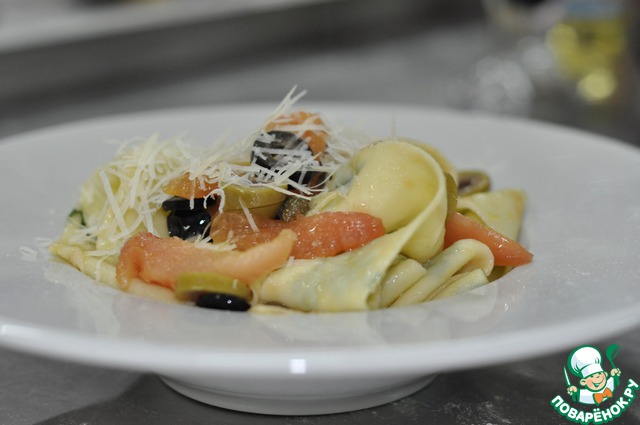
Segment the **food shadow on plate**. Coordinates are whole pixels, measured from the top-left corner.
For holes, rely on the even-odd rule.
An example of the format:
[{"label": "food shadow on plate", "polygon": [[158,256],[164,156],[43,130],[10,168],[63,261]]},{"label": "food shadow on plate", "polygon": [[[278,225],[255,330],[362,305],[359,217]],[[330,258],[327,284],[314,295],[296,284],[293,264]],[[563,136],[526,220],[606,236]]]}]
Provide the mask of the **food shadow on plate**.
[{"label": "food shadow on plate", "polygon": [[[266,343],[292,345],[303,343],[306,347],[321,346],[326,347],[336,341],[354,346],[415,342],[407,339],[402,329],[420,327],[422,340],[435,341],[462,337],[486,331],[502,320],[504,313],[520,299],[523,289],[516,281],[501,279],[478,289],[443,300],[406,307],[367,312],[307,314],[294,312],[289,314],[272,315],[206,311],[187,305],[175,305],[142,298],[93,282],[67,264],[51,261],[44,272],[48,281],[65,287],[67,295],[72,298],[78,318],[86,329],[100,336],[154,339],[164,340],[170,334],[172,341],[192,342],[200,335],[207,335],[208,339],[223,341],[232,337],[236,344],[243,333],[230,332],[228,327],[215,327],[218,319],[233,314],[237,315],[239,325],[246,331],[249,323],[254,330],[247,337],[247,344],[255,345],[257,339]],[[420,322],[416,323],[415,310],[420,310]],[[141,326],[126,326],[134,322]],[[296,320],[291,320],[292,315],[296,315]]]}]

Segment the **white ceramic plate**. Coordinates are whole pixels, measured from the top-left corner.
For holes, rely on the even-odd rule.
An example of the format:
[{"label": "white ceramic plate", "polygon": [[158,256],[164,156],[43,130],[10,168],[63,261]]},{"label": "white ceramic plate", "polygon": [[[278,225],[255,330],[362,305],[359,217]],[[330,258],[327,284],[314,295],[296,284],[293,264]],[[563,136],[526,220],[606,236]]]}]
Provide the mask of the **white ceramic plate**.
[{"label": "white ceramic plate", "polygon": [[535,255],[534,262],[475,292],[442,301],[396,309],[363,313],[268,316],[205,310],[187,306],[167,305],[139,298],[96,284],[68,265],[54,261],[38,247],[38,238],[54,238],[61,232],[66,215],[74,206],[80,185],[93,169],[111,159],[116,147],[103,141],[159,134],[169,137],[183,132],[193,143],[205,143],[230,129],[241,135],[260,124],[275,105],[238,105],[221,108],[164,111],[109,118],[47,129],[9,139],[0,144],[0,226],[0,344],[66,360],[156,372],[178,391],[205,402],[239,410],[281,414],[308,414],[336,412],[368,407],[394,400],[420,388],[436,372],[480,366],[545,354],[627,330],[640,322],[640,196],[640,151],[603,138],[566,129],[525,122],[390,105],[352,105],[318,104],[302,106],[325,113],[332,119],[383,138],[393,132],[435,144],[456,166],[488,170],[497,187],[519,187],[529,194],[522,240]]}]

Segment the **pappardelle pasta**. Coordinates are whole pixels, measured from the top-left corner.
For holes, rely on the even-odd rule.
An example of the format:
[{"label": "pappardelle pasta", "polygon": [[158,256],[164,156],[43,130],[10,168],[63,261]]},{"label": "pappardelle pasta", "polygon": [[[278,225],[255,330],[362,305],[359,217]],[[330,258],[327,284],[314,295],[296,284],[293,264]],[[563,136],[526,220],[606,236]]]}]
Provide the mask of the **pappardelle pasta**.
[{"label": "pappardelle pasta", "polygon": [[49,249],[93,279],[132,293],[171,302],[184,302],[207,308],[261,312],[286,311],[319,312],[357,311],[403,306],[447,297],[471,290],[501,277],[512,268],[532,262],[532,255],[518,243],[526,196],[520,189],[491,190],[489,177],[481,171],[459,171],[433,147],[404,137],[370,141],[330,126],[322,114],[293,109],[300,96],[290,92],[263,124],[237,143],[219,142],[208,148],[194,148],[178,140],[161,141],[157,137],[121,145],[114,159],[97,170],[82,186],[79,199],[60,238]]}]

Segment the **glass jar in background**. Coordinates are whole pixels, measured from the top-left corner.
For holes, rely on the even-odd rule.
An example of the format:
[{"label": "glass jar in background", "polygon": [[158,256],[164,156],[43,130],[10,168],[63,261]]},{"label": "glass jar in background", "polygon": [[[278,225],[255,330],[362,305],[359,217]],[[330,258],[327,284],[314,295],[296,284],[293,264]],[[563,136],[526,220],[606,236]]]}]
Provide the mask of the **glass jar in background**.
[{"label": "glass jar in background", "polygon": [[526,116],[530,115],[535,101],[539,94],[548,91],[557,84],[554,60],[546,44],[546,32],[560,21],[564,15],[564,0],[483,0],[482,4],[486,16],[488,48],[470,69],[464,83],[456,82],[456,103],[464,107],[502,114]]},{"label": "glass jar in background", "polygon": [[580,128],[627,141],[640,146],[640,89],[638,67],[634,59],[640,59],[640,0],[483,0],[488,32],[488,47],[462,78],[457,79],[451,97],[453,106],[505,115],[525,116]]},{"label": "glass jar in background", "polygon": [[586,103],[597,105],[615,101],[617,96],[623,89],[631,67],[627,53],[628,26],[626,19],[626,3],[621,0],[567,0],[565,7],[565,17],[548,31],[547,42],[554,55],[559,72],[570,84],[574,85],[576,94]]},{"label": "glass jar in background", "polygon": [[568,122],[589,130],[627,141],[640,146],[640,89],[638,69],[633,53],[638,47],[633,32],[638,30],[638,0],[565,0],[565,16],[547,32],[547,44],[552,54],[565,89],[565,96],[563,100],[572,114]]}]

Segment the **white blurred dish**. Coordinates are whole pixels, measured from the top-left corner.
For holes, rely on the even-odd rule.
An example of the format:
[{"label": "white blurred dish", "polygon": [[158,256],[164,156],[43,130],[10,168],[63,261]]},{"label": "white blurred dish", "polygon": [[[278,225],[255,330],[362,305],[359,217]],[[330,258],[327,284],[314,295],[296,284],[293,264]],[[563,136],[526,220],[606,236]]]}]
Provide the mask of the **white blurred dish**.
[{"label": "white blurred dish", "polygon": [[40,237],[54,239],[62,230],[67,213],[74,207],[81,184],[96,167],[110,160],[117,146],[103,141],[158,134],[167,137],[186,133],[185,140],[204,144],[230,129],[241,136],[262,122],[275,105],[253,104],[201,109],[172,110],[106,118],[50,128],[10,138],[0,144],[0,226],[0,344],[46,356],[112,367],[130,368],[160,374],[171,387],[197,400],[231,409],[270,414],[321,414],[366,408],[401,398],[423,387],[434,373],[521,359],[566,349],[629,329],[640,324],[640,196],[640,150],[589,134],[536,123],[393,105],[325,104],[300,105],[326,114],[330,119],[382,138],[396,134],[420,139],[439,148],[457,167],[487,169],[497,187],[519,187],[529,194],[523,230],[523,242],[535,255],[533,263],[517,269],[495,283],[462,296],[411,307],[360,313],[267,316],[206,310],[142,299],[97,284],[66,264],[52,260],[38,245]]}]

